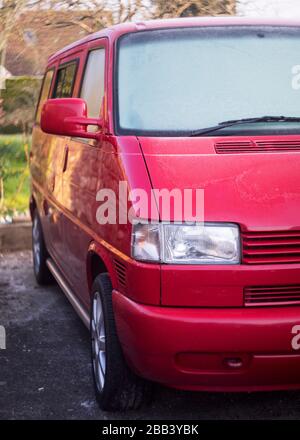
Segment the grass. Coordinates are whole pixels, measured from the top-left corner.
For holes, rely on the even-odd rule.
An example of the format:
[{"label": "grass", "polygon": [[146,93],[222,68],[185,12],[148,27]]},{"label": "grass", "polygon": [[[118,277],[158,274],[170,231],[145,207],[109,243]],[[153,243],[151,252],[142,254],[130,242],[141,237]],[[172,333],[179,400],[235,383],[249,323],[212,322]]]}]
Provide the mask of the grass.
[{"label": "grass", "polygon": [[[24,213],[28,211],[29,190],[29,179],[28,158],[29,142],[21,135],[0,135],[0,178],[4,189],[0,204],[0,217],[3,217],[7,215],[13,216]],[[0,197],[2,192],[0,188]]]}]

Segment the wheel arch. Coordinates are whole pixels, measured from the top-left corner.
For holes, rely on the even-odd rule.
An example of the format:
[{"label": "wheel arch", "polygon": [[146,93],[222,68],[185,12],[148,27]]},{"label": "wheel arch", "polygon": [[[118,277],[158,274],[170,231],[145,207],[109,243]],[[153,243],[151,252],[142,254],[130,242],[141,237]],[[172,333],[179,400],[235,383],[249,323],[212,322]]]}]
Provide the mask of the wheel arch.
[{"label": "wheel arch", "polygon": [[87,280],[89,291],[91,291],[92,284],[96,277],[102,273],[108,273],[110,277],[113,288],[115,288],[117,284],[117,281],[115,273],[111,255],[106,249],[95,242],[92,242],[89,247],[87,255],[86,266]]}]

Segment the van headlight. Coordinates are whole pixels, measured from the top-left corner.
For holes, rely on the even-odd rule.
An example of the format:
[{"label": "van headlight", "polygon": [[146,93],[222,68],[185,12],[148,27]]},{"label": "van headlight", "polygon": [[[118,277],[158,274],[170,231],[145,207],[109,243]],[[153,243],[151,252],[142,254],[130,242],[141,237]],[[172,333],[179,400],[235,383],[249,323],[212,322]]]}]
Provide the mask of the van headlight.
[{"label": "van headlight", "polygon": [[144,261],[158,262],[170,264],[239,264],[241,259],[240,254],[240,237],[238,225],[227,223],[181,224],[164,224],[133,223],[132,242],[132,257],[137,260]]}]

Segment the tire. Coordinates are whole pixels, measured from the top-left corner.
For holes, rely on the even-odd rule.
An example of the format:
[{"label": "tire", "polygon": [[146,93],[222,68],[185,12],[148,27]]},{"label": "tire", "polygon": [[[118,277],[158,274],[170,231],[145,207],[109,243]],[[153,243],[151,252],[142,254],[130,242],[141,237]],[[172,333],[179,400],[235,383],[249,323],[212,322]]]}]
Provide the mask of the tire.
[{"label": "tire", "polygon": [[125,361],[117,334],[114,317],[112,301],[112,286],[108,274],[104,273],[96,277],[92,287],[91,321],[91,342],[92,364],[92,372],[96,398],[100,408],[105,411],[121,411],[140,408],[144,404],[149,403],[152,392],[152,387],[150,383],[137,376],[130,370]]},{"label": "tire", "polygon": [[53,282],[53,278],[48,268],[46,263],[48,256],[47,250],[45,245],[41,223],[38,214],[37,210],[35,210],[33,215],[32,230],[32,241],[33,263],[33,267],[36,280],[39,285],[45,285],[49,284]]}]

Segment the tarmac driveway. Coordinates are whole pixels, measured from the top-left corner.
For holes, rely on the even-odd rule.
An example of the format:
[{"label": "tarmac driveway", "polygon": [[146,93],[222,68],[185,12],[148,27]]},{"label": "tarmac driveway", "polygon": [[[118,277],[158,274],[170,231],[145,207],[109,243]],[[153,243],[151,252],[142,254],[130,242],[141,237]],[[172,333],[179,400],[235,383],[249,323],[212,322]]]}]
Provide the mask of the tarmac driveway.
[{"label": "tarmac driveway", "polygon": [[43,289],[37,286],[33,277],[30,251],[11,254],[0,255],[0,325],[5,326],[7,338],[5,350],[0,350],[0,419],[103,419],[107,420],[120,419],[153,419],[160,420],[185,419],[300,419],[300,392],[283,392],[247,394],[201,393],[182,392],[159,387],[154,402],[147,408],[137,412],[130,412],[126,414],[101,412],[95,404],[90,371],[89,334],[58,287],[54,285]]}]

